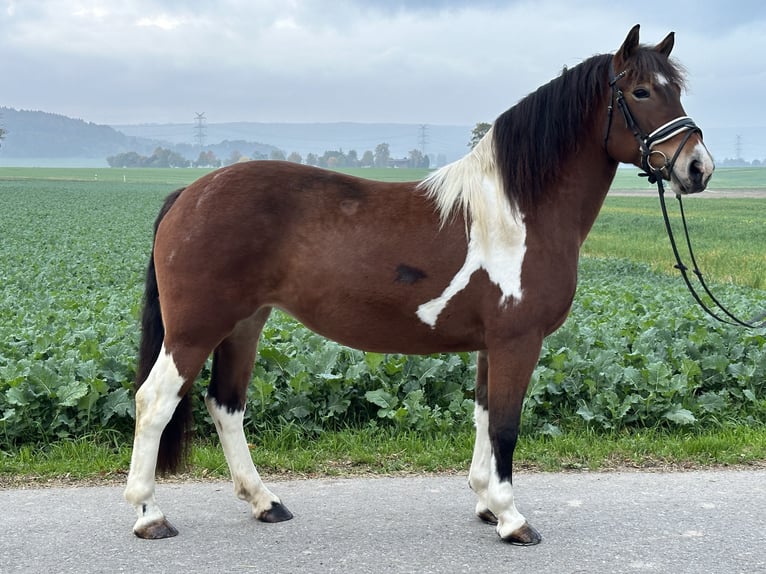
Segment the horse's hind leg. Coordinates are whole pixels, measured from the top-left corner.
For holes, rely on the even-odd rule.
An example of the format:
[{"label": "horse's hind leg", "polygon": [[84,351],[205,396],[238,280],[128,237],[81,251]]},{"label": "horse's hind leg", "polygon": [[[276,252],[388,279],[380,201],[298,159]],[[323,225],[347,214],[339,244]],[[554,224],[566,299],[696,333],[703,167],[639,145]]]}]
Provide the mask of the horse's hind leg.
[{"label": "horse's hind leg", "polygon": [[472,460],[469,473],[469,486],[476,494],[478,498],[475,510],[477,516],[484,521],[493,524],[497,524],[497,518],[489,509],[487,500],[490,475],[492,454],[489,433],[488,394],[488,364],[487,351],[479,351],[477,358],[477,371],[474,414],[476,433]]},{"label": "horse's hind leg", "polygon": [[[130,469],[124,496],[134,506],[138,517],[133,529],[137,537],[152,539],[165,538],[175,536],[178,532],[166,519],[155,500],[155,472],[161,436],[186,390],[188,382],[193,380],[193,375],[185,378],[180,374],[175,357],[167,352],[164,344],[147,378],[136,394],[136,420],[134,441]],[[184,356],[200,367],[206,358],[200,354],[196,358]]]},{"label": "horse's hind leg", "polygon": [[263,522],[278,522],[292,519],[292,514],[263,483],[252,461],[243,428],[244,410],[260,333],[271,311],[267,308],[259,311],[249,318],[238,323],[233,332],[221,342],[214,352],[211,380],[205,400],[207,408],[215,424],[233,481],[236,495],[251,504],[253,515]]}]

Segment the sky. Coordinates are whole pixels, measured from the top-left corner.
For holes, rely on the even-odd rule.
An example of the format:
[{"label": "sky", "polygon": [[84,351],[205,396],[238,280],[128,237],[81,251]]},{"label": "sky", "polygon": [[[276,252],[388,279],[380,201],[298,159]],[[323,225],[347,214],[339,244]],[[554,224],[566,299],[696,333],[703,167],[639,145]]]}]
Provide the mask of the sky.
[{"label": "sky", "polygon": [[766,1],[652,0],[625,2],[617,0],[219,0],[0,0],[0,106],[57,113],[99,124],[193,123],[196,113],[204,112],[208,122],[251,121],[274,122],[383,122],[466,125],[492,120],[529,92],[559,74],[563,66],[572,66],[593,55],[616,51],[633,25],[641,24],[641,42],[656,44],[670,31],[676,31],[674,55],[688,71],[689,88],[683,99],[687,111],[701,127],[766,126]]}]

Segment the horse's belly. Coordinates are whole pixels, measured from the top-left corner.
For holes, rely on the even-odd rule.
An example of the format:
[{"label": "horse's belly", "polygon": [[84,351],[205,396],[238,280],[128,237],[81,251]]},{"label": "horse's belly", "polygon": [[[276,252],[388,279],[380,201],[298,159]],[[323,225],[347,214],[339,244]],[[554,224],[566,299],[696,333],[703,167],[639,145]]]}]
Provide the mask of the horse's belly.
[{"label": "horse's belly", "polygon": [[336,305],[325,304],[303,309],[300,305],[277,305],[313,331],[346,346],[372,352],[416,354],[477,350],[483,348],[483,339],[479,328],[474,325],[445,329],[431,327],[422,322],[414,311],[410,313],[400,309],[388,308],[384,304],[360,303],[348,299],[344,301],[338,300]]}]

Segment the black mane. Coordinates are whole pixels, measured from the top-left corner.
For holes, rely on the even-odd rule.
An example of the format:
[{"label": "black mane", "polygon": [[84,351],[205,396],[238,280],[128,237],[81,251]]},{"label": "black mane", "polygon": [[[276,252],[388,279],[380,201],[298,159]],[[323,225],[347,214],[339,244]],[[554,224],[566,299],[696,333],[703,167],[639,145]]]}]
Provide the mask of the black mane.
[{"label": "black mane", "polygon": [[[498,169],[507,194],[512,203],[524,212],[534,208],[543,198],[546,191],[555,180],[563,162],[574,153],[587,134],[596,111],[607,106],[607,99],[610,95],[607,78],[612,54],[594,56],[570,69],[565,68],[561,75],[527,96],[497,118],[493,129],[494,145]],[[631,58],[627,72],[629,77],[646,77],[651,74],[662,73],[669,83],[684,87],[683,70],[658,52],[642,46]]]}]

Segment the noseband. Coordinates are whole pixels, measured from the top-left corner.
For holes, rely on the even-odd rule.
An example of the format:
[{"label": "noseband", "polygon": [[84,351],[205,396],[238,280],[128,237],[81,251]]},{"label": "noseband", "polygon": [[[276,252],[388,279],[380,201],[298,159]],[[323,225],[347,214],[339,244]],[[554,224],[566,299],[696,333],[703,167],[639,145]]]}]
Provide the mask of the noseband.
[{"label": "noseband", "polygon": [[[654,183],[660,179],[670,179],[674,165],[681,151],[691,136],[695,133],[702,134],[701,130],[689,116],[682,116],[664,124],[647,135],[640,128],[628,105],[623,92],[617,85],[618,81],[627,74],[627,69],[615,75],[610,61],[609,76],[609,85],[612,91],[612,96],[608,108],[608,115],[604,141],[604,147],[606,151],[611,128],[614,102],[621,112],[627,127],[631,130],[638,143],[641,156],[640,164],[650,183]],[[670,160],[662,150],[653,149],[655,145],[665,142],[686,131],[686,133]],[[662,162],[661,167],[655,167],[651,161],[652,156],[658,156]]]},{"label": "noseband", "polygon": [[[691,244],[681,196],[677,194],[686,242],[693,268],[692,270],[706,294],[725,317],[720,316],[705,304],[691,283],[688,273],[689,269],[682,261],[678,250],[665,204],[663,179],[670,179],[676,161],[681,151],[694,133],[702,134],[701,130],[689,116],[682,116],[664,124],[647,135],[643,133],[629,108],[622,90],[615,84],[627,74],[625,70],[616,75],[610,61],[609,74],[609,85],[613,93],[608,108],[608,114],[603,146],[606,152],[611,128],[614,104],[619,108],[628,127],[638,142],[641,155],[640,165],[644,172],[638,175],[647,177],[650,183],[657,184],[660,202],[666,229],[676,261],[675,268],[679,270],[692,296],[705,312],[722,323],[750,328],[766,328],[766,313],[745,322],[733,314],[716,299],[709,289],[697,264]],[[684,132],[685,134],[670,160],[664,152],[652,148],[656,145],[665,142]],[[654,167],[650,161],[653,155],[661,157],[662,163],[661,167]]]}]

